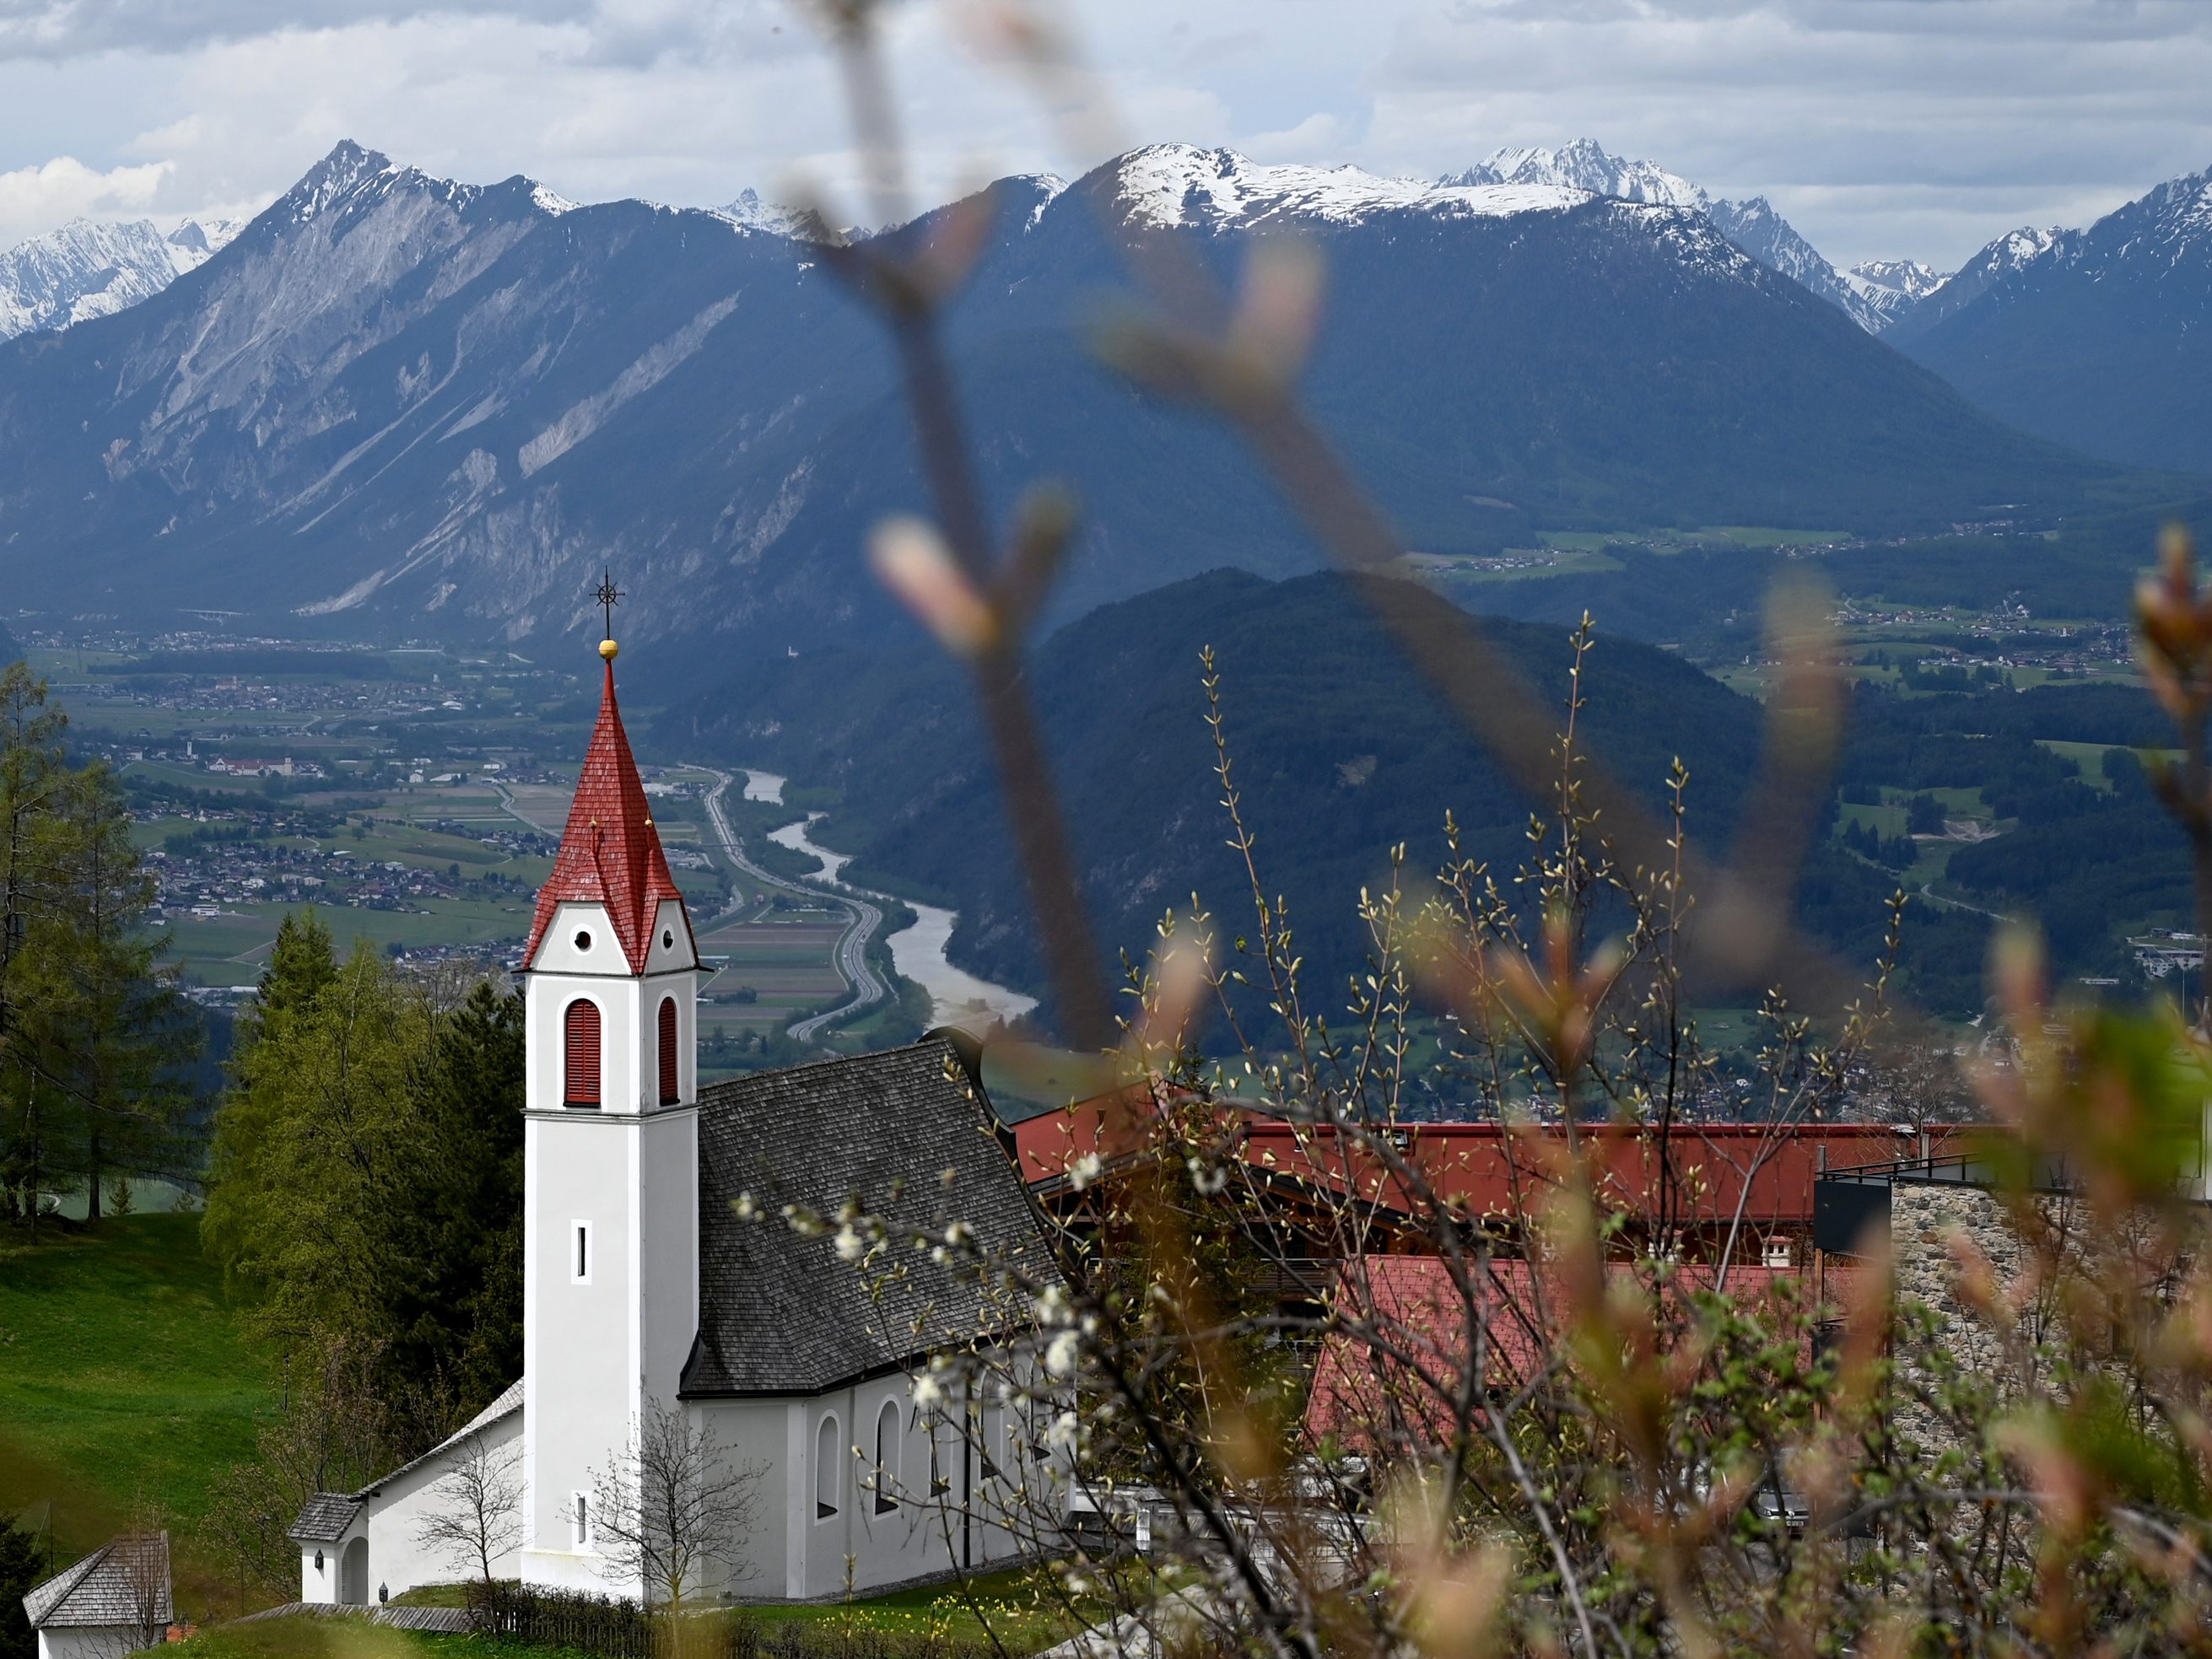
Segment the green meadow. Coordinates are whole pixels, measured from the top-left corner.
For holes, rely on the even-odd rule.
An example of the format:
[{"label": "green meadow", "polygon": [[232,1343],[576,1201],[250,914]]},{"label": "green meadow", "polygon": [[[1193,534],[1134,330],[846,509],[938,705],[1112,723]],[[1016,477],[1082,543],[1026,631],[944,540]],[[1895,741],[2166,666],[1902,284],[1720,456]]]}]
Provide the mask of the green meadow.
[{"label": "green meadow", "polygon": [[43,1231],[33,1248],[20,1226],[0,1231],[0,1508],[43,1533],[51,1525],[58,1565],[95,1546],[141,1517],[168,1524],[175,1541],[179,1592],[187,1609],[203,1607],[221,1587],[221,1570],[196,1541],[213,1477],[252,1454],[258,1417],[271,1399],[264,1367],[246,1347],[223,1297],[219,1273],[200,1254],[197,1215],[148,1214],[108,1219],[92,1231]]}]

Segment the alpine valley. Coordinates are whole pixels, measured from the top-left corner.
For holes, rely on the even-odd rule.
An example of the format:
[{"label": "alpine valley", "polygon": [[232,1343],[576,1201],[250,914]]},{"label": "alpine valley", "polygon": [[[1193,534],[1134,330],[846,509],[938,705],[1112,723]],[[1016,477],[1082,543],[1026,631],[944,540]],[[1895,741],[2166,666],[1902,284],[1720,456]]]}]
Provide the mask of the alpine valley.
[{"label": "alpine valley", "polygon": [[[2162,973],[2158,934],[2187,921],[2187,864],[2134,756],[2164,729],[2128,665],[2128,596],[2164,521],[2212,524],[2212,418],[2192,353],[2212,273],[2204,177],[2170,184],[2085,232],[2014,232],[1949,275],[1899,258],[1838,269],[1763,199],[1717,200],[1678,175],[1583,143],[1504,151],[1435,182],[1156,144],[1073,180],[1019,175],[878,236],[890,251],[976,236],[945,337],[988,508],[999,523],[1038,481],[1069,485],[1080,514],[1030,667],[1105,950],[1143,951],[1164,908],[1234,901],[1196,684],[1199,648],[1217,647],[1265,864],[1331,975],[1363,949],[1347,894],[1395,879],[1382,850],[1403,840],[1427,868],[1447,810],[1472,854],[1510,869],[1530,808],[1443,716],[1224,425],[1135,390],[1091,349],[1133,307],[1128,250],[1171,248],[1234,288],[1270,238],[1310,244],[1326,276],[1304,400],[1396,528],[1436,628],[1476,611],[1492,645],[1556,696],[1577,618],[1597,618],[1586,738],[1656,805],[1674,758],[1690,767],[1699,834],[1726,841],[1760,743],[1764,606],[1778,581],[1818,573],[1856,680],[1838,783],[1794,902],[1809,931],[1856,962],[1873,959],[1890,892],[1917,894],[1900,981],[1924,1006],[1965,1018],[1979,1007],[1991,920],[2036,914],[2066,974]],[[162,811],[206,811],[205,766],[291,788],[204,711],[241,696],[295,714],[251,730],[348,783],[295,789],[420,817],[496,757],[503,781],[478,802],[508,836],[552,738],[586,717],[563,667],[601,634],[591,590],[607,569],[622,585],[625,683],[652,707],[651,751],[695,793],[691,879],[805,915],[807,844],[854,856],[856,881],[939,909],[953,964],[1034,993],[1046,989],[969,689],[867,568],[860,550],[884,514],[927,508],[893,342],[836,270],[825,226],[746,192],[722,210],[568,202],[527,179],[456,184],[343,143],[236,234],[71,227],[0,264],[0,308],[22,322],[0,346],[0,544],[13,632],[47,663],[70,662],[117,760],[160,773]],[[169,867],[194,962],[237,963],[248,889],[313,873],[191,853]],[[767,1063],[854,978],[830,959],[772,1004],[736,978],[718,1063]],[[460,806],[440,823],[438,924],[476,948],[504,949],[503,889],[463,875]],[[776,791],[737,799],[735,773],[775,767]],[[837,963],[884,944],[828,928]],[[401,901],[364,881],[361,907]]]}]

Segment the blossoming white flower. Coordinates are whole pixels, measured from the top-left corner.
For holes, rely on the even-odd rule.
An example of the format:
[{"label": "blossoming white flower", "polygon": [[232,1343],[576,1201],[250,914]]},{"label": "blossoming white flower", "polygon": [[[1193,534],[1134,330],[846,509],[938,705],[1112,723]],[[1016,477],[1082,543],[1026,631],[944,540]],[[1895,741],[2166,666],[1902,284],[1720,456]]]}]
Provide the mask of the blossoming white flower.
[{"label": "blossoming white flower", "polygon": [[748,1221],[756,1220],[761,1213],[760,1207],[757,1200],[750,1191],[740,1192],[732,1206],[739,1219]]},{"label": "blossoming white flower", "polygon": [[1056,1452],[1073,1453],[1079,1444],[1080,1432],[1079,1421],[1073,1411],[1066,1411],[1060,1414],[1048,1429],[1046,1437],[1048,1445]]},{"label": "blossoming white flower", "polygon": [[1101,1177],[1103,1171],[1103,1162],[1098,1154],[1094,1152],[1085,1153],[1073,1164],[1069,1170],[1069,1183],[1075,1191],[1081,1191]]},{"label": "blossoming white flower", "polygon": [[913,1389],[914,1400],[918,1407],[928,1408],[943,1402],[945,1398],[945,1390],[934,1376],[924,1375],[915,1379]]},{"label": "blossoming white flower", "polygon": [[1048,1372],[1057,1378],[1069,1376],[1075,1369],[1079,1352],[1079,1337],[1074,1330],[1067,1329],[1055,1336],[1047,1348],[1044,1362]]},{"label": "blossoming white flower", "polygon": [[839,1257],[848,1262],[858,1261],[865,1250],[865,1243],[858,1234],[848,1223],[839,1230],[834,1242],[834,1247]]}]

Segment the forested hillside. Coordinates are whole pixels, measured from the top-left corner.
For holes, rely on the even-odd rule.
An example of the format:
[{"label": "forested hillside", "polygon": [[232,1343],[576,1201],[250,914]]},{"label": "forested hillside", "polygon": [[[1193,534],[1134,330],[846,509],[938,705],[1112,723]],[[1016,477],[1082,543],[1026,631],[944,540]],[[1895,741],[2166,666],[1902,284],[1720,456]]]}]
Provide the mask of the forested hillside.
[{"label": "forested hillside", "polygon": [[[1478,741],[1463,733],[1337,578],[1320,574],[1273,584],[1239,573],[1217,572],[1097,612],[1054,635],[1036,653],[1034,684],[1095,914],[1109,951],[1145,951],[1162,913],[1199,893],[1229,938],[1250,930],[1248,884],[1231,849],[1200,688],[1200,648],[1215,647],[1231,754],[1269,895],[1285,895],[1316,982],[1340,983],[1366,956],[1356,907],[1360,889],[1388,882],[1389,848],[1404,842],[1415,881],[1443,863],[1446,812],[1459,824],[1465,848],[1509,878],[1523,853],[1530,801],[1508,786]],[[841,788],[844,805],[815,830],[819,841],[862,855],[855,878],[921,884],[963,912],[955,954],[979,969],[1032,987],[1040,980],[1025,897],[963,682],[936,655],[826,653],[757,661],[667,715],[657,736],[668,752],[714,752]],[[1691,833],[1711,847],[1725,846],[1758,753],[1760,709],[1675,656],[1628,640],[1601,638],[1583,675],[1585,744],[1657,807],[1675,756],[1689,764]],[[1806,921],[1854,960],[1872,963],[1894,876],[1834,846],[1819,852],[1801,887]],[[1907,960],[1924,996],[1948,1010],[1978,1007],[1984,921],[1928,906],[1911,920]],[[1564,714],[1571,648],[1564,629],[1486,620],[1486,635]]]},{"label": "forested hillside", "polygon": [[1766,599],[1778,577],[1810,575],[1844,600],[1866,605],[1986,612],[2008,608],[2028,618],[2120,622],[2129,617],[2135,576],[2148,565],[2161,525],[2180,522],[2203,539],[2212,538],[2212,498],[2196,493],[2154,507],[2067,518],[2051,531],[2012,526],[1893,542],[1869,539],[1827,549],[1744,547],[1718,537],[1673,550],[1627,534],[1604,548],[1601,559],[1571,571],[1448,586],[1451,595],[1472,609],[1522,619],[1570,623],[1589,609],[1603,631],[1680,646],[1699,661],[1725,661],[1757,649]]}]

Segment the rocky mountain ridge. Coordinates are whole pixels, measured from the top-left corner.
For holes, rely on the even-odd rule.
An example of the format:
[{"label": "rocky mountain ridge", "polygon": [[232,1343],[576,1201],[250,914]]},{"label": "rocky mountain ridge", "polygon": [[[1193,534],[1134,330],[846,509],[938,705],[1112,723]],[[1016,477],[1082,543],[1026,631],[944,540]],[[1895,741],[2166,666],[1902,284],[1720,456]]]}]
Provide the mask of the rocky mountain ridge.
[{"label": "rocky mountain ridge", "polygon": [[2092,453],[2144,465],[2212,473],[2212,169],[2165,182],[2083,229],[2020,230],[1994,241],[1900,322],[1893,337],[1900,349],[1942,374],[1983,406],[2022,428]]},{"label": "rocky mountain ridge", "polygon": [[[716,211],[567,202],[526,179],[460,185],[343,143],[216,255],[132,308],[0,344],[0,543],[21,606],[153,620],[212,604],[292,628],[427,632],[512,646],[597,625],[585,595],[604,563],[624,572],[632,638],[669,641],[671,667],[738,648],[799,648],[903,625],[858,555],[875,520],[923,499],[887,333],[801,240]],[[1311,408],[1414,546],[1432,556],[1481,557],[1537,543],[1543,528],[1643,523],[1942,524],[2001,501],[2062,512],[2120,479],[2008,434],[1726,240],[1699,212],[1545,184],[1442,186],[1336,170],[1265,167],[1230,152],[1151,146],[1077,179],[1008,179],[983,194],[991,233],[947,323],[991,511],[1043,476],[1069,483],[1085,509],[1059,602],[1062,617],[1224,563],[1278,576],[1313,567],[1316,550],[1221,425],[1137,395],[1090,356],[1080,325],[1123,280],[1115,240],[1133,223],[1233,276],[1255,239],[1295,226],[1328,261],[1327,307],[1304,384]]]},{"label": "rocky mountain ridge", "polygon": [[106,223],[80,219],[0,252],[0,339],[31,331],[59,330],[93,317],[107,315],[147,299],[221,250],[242,227],[237,221],[184,221],[165,234],[150,219]]}]

